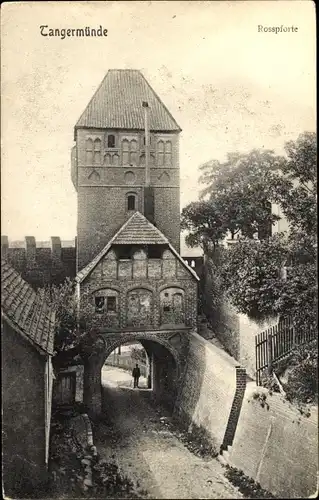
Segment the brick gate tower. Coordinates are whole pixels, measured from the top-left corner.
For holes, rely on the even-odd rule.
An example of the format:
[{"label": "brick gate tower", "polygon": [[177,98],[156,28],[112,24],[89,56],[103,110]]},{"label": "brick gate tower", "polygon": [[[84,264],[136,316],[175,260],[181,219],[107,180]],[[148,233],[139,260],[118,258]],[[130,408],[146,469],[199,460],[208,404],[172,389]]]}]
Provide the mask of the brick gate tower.
[{"label": "brick gate tower", "polygon": [[74,132],[75,145],[72,150],[72,180],[77,192],[78,203],[77,234],[77,272],[85,267],[108,242],[135,211],[139,211],[158,228],[178,252],[180,251],[180,192],[179,169],[179,135],[181,129],[165,106],[148,83],[139,70],[109,70],[76,124]]},{"label": "brick gate tower", "polygon": [[119,345],[126,342],[141,342],[146,351],[149,362],[149,384],[157,398],[173,403],[178,392],[185,366],[189,332],[197,332],[197,295],[199,278],[194,270],[180,256],[180,231],[179,134],[181,129],[139,70],[109,70],[104,79],[75,126],[75,145],[72,151],[72,179],[78,194],[77,255],[77,274],[75,279],[80,312],[85,312],[86,326],[99,335],[100,351],[90,355],[85,366],[85,405],[97,415],[101,410],[101,370],[108,355]]}]

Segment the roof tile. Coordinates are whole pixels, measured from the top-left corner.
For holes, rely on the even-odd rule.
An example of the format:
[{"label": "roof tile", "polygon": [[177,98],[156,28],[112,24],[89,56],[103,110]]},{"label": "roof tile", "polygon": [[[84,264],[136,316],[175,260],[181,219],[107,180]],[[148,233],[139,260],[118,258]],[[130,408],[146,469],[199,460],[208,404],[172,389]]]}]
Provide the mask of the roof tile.
[{"label": "roof tile", "polygon": [[198,276],[192,268],[188,266],[178,253],[172,246],[164,235],[139,212],[135,212],[124,224],[103,249],[96,256],[89,264],[79,271],[75,279],[78,282],[82,282],[92,271],[113,245],[121,244],[138,245],[164,244],[168,246],[173,253],[188,270],[196,280],[199,280]]},{"label": "roof tile", "polygon": [[24,281],[21,277],[6,261],[1,260],[1,306],[3,311],[6,315],[30,340],[49,354],[53,354],[55,322],[55,318],[54,314],[45,303],[40,295],[35,292],[29,284]]},{"label": "roof tile", "polygon": [[182,131],[170,113],[139,70],[127,69],[113,69],[108,71],[88,105],[78,121],[75,128],[85,127],[100,128],[135,129],[140,130],[144,130],[144,111],[142,105],[143,101],[147,101],[150,109],[149,116],[150,131]]}]

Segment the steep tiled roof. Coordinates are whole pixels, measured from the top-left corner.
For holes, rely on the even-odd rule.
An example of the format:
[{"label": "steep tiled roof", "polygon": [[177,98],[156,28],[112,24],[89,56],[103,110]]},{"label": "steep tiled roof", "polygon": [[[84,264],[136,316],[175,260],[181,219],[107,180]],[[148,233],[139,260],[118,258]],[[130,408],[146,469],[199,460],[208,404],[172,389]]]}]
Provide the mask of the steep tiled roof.
[{"label": "steep tiled roof", "polygon": [[160,99],[153,90],[139,70],[127,69],[113,69],[108,71],[88,105],[78,121],[75,128],[83,127],[104,128],[133,129],[144,130],[144,110],[142,106],[142,102],[147,101],[150,108],[149,115],[149,122],[150,130],[155,131],[181,131],[179,126]]},{"label": "steep tiled roof", "polygon": [[121,228],[112,240],[112,244],[159,244],[168,244],[167,238],[152,224],[139,212],[135,212],[132,216]]},{"label": "steep tiled roof", "polygon": [[35,344],[49,354],[53,354],[55,315],[44,301],[40,293],[36,293],[29,284],[24,281],[21,277],[6,261],[1,260],[1,307],[4,314],[12,323],[16,327]]},{"label": "steep tiled roof", "polygon": [[168,246],[173,253],[197,280],[199,279],[195,271],[189,266],[185,262],[182,258],[169,242],[169,241],[154,225],[150,223],[146,217],[139,212],[135,212],[124,224],[105,247],[96,256],[88,265],[78,272],[75,280],[80,283],[87,277],[109,250],[112,245],[122,244],[137,245],[153,245],[164,244]]}]

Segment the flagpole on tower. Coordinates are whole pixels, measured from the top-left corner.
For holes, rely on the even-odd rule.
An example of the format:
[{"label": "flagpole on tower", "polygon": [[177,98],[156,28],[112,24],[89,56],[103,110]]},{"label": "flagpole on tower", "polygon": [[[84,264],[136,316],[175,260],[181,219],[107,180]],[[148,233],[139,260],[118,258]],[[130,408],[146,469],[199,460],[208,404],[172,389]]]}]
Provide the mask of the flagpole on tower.
[{"label": "flagpole on tower", "polygon": [[148,187],[150,186],[150,143],[149,122],[149,107],[148,102],[144,101],[143,101],[142,105],[144,109],[144,116],[145,138],[145,186]]}]

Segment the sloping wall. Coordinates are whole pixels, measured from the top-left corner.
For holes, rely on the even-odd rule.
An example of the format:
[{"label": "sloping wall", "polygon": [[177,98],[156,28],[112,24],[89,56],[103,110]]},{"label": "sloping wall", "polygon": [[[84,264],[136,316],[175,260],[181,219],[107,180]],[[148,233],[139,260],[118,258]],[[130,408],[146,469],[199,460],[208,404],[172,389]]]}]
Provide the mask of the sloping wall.
[{"label": "sloping wall", "polygon": [[[195,333],[191,333],[189,341],[189,349],[186,368],[183,380],[183,384],[175,408],[176,413],[183,419],[204,428],[210,436],[218,452],[223,444],[227,429],[227,435],[231,443],[232,439],[232,429],[235,430],[240,410],[246,379],[245,371],[241,369],[241,377],[236,376],[236,369],[237,363],[228,354]],[[237,380],[237,392],[236,389],[236,378]]]},{"label": "sloping wall", "polygon": [[246,391],[238,424],[230,455],[230,465],[242,470],[248,476],[259,482],[261,486],[280,498],[304,498],[314,494],[317,488],[318,454],[318,412],[315,408],[309,418],[302,416],[298,410],[287,402],[283,402],[283,398],[280,394],[267,395],[266,401],[269,405],[269,410],[261,405],[259,401],[253,398],[254,391],[268,393],[265,389],[257,388],[254,383],[250,383]]}]

